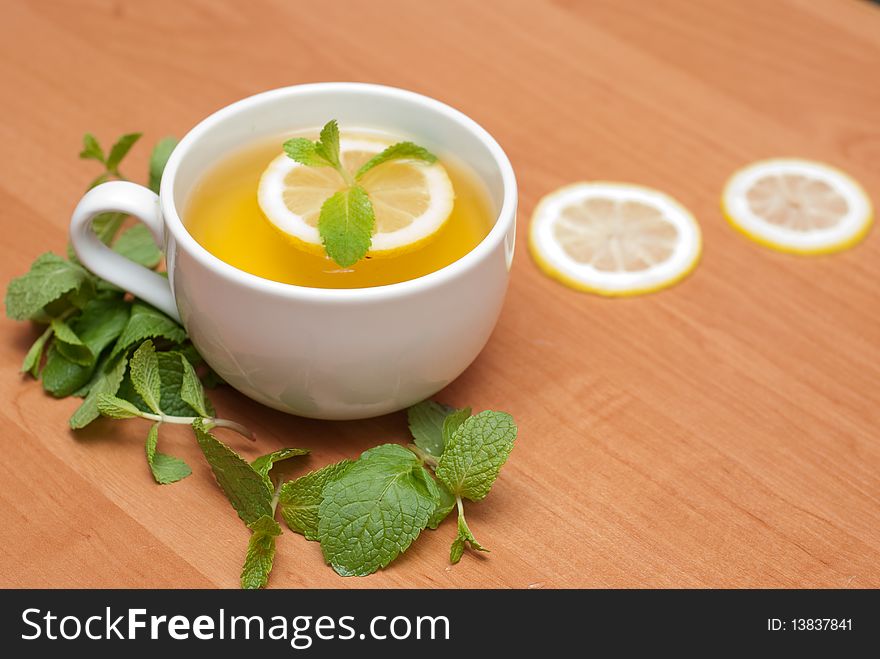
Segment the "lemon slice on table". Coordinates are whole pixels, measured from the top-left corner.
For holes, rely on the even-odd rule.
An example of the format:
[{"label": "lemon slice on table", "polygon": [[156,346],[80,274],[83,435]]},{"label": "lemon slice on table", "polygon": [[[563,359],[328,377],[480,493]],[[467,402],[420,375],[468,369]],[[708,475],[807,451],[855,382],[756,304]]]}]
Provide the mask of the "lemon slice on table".
[{"label": "lemon slice on table", "polygon": [[845,173],[822,163],[797,159],[771,159],[754,163],[735,173],[726,184],[722,197],[722,210],[728,221],[746,236],[768,247],[782,251],[803,254],[820,254],[838,251],[854,245],[865,236],[872,222],[871,202],[859,184]]},{"label": "lemon slice on table", "polygon": [[[451,214],[454,203],[453,186],[445,169],[439,162],[429,163],[417,160],[404,159],[387,162],[368,171],[359,181],[369,195],[375,215],[375,228],[368,256],[387,257],[411,251],[421,246],[435,235]],[[322,204],[335,193],[346,186],[340,174],[331,167],[307,167],[282,154],[273,160],[262,175],[258,190],[259,205],[270,222],[302,249],[324,256],[324,249],[318,229],[318,220]],[[346,170],[353,173],[372,157],[390,146],[390,142],[368,139],[341,139],[340,144],[340,161]]]},{"label": "lemon slice on table", "polygon": [[531,224],[529,245],[534,258],[541,269],[550,276],[573,288],[608,296],[628,296],[656,291],[677,282],[694,269],[701,253],[701,235],[699,226],[687,209],[666,194],[652,189],[629,184],[602,182],[582,182],[566,186],[544,197],[534,211]]}]

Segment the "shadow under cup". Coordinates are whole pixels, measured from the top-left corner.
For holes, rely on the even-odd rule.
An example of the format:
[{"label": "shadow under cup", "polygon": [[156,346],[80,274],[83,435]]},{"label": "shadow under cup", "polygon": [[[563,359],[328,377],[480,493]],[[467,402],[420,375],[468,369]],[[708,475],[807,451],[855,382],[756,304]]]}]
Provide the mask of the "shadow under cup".
[{"label": "shadow under cup", "polygon": [[[395,88],[351,83],[324,83],[281,89],[254,96],[224,108],[200,123],[184,138],[171,157],[162,180],[161,203],[165,223],[166,253],[170,280],[179,314],[196,347],[219,375],[241,392],[270,407],[304,416],[328,419],[366,418],[401,409],[430,396],[451,382],[474,360],[489,338],[503,303],[515,241],[516,183],[508,158],[490,135],[466,116],[435,100]],[[234,268],[206,251],[187,232],[179,216],[200,176],[227,154],[262,139],[304,128],[319,127],[332,117],[342,125],[383,130],[410,139],[437,153],[450,153],[466,163],[485,184],[495,215],[495,223],[483,241],[458,261],[425,276],[392,285],[357,289],[315,289],[270,281]]]}]

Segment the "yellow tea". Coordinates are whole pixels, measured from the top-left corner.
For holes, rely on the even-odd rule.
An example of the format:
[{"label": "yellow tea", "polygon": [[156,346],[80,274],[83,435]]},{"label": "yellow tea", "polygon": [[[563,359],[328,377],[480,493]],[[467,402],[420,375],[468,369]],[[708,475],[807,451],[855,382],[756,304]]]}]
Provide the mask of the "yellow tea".
[{"label": "yellow tea", "polygon": [[488,194],[478,176],[453,157],[441,156],[440,161],[445,168],[453,187],[455,197],[451,214],[439,230],[423,245],[408,253],[385,257],[367,257],[348,267],[342,268],[325,255],[312,254],[296,245],[267,219],[258,202],[258,186],[264,170],[280,154],[284,136],[251,145],[229,155],[204,174],[193,190],[186,206],[183,219],[188,231],[207,250],[230,265],[263,278],[296,285],[325,288],[356,288],[386,285],[417,278],[449,265],[473,249],[489,232],[494,218]]}]

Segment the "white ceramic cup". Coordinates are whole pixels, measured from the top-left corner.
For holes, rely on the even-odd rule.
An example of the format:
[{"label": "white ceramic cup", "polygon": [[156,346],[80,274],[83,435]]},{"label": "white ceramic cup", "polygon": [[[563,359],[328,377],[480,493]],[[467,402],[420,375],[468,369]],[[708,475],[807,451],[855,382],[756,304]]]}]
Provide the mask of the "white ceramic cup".
[{"label": "white ceramic cup", "polygon": [[[466,369],[487,342],[503,304],[514,249],[517,187],[510,161],[495,140],[473,120],[443,103],[415,93],[383,86],[353,83],[322,83],[287,87],[252,96],[219,110],[192,129],[175,149],[163,174],[160,195],[130,182],[111,182],[95,187],[82,198],[72,215],[70,234],[78,258],[89,270],[180,320],[208,364],[233,387],[267,406],[303,416],[326,419],[366,418],[401,409],[436,393]],[[320,289],[274,282],[240,270],[212,255],[189,234],[180,215],[198,178],[227,154],[251,142],[297,129],[320,126],[333,117],[344,127],[384,129],[440,153],[452,153],[471,167],[486,184],[496,214],[494,226],[480,244],[459,260],[433,273],[402,283],[359,289]],[[167,257],[167,279],[111,251],[90,228],[94,216],[109,211],[128,213],[144,222]]]}]

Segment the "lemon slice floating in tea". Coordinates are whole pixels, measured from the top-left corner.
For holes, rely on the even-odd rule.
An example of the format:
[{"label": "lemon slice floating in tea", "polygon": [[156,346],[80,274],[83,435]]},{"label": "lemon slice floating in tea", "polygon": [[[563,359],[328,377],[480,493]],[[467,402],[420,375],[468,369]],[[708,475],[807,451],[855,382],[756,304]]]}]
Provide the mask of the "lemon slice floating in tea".
[{"label": "lemon slice floating in tea", "polygon": [[796,159],[772,159],[753,163],[733,175],[726,185],[722,197],[722,209],[729,222],[748,237],[764,245],[781,251],[804,254],[820,254],[838,251],[854,245],[867,233],[872,221],[872,204],[859,184],[846,174],[822,163]]},{"label": "lemon slice floating in tea", "polygon": [[[412,159],[403,159],[385,163],[367,172],[359,181],[370,197],[375,215],[375,230],[368,256],[389,257],[414,250],[430,240],[444,224],[453,210],[454,200],[453,186],[445,169],[439,162],[430,163]],[[270,222],[300,247],[312,253],[323,255],[324,251],[317,224],[322,204],[335,193],[346,186],[340,174],[331,167],[307,167],[282,154],[271,162],[262,175],[258,190],[259,205]],[[340,161],[346,170],[353,173],[371,158],[392,144],[378,139],[341,139],[340,144]]]},{"label": "lemon slice floating in tea", "polygon": [[687,209],[664,193],[636,185],[602,182],[581,182],[564,187],[544,197],[537,206],[532,217],[529,245],[534,258],[541,269],[550,276],[573,288],[608,296],[626,296],[656,291],[677,282],[694,269],[701,253],[701,235],[699,226]]}]

